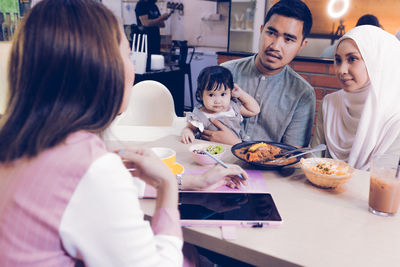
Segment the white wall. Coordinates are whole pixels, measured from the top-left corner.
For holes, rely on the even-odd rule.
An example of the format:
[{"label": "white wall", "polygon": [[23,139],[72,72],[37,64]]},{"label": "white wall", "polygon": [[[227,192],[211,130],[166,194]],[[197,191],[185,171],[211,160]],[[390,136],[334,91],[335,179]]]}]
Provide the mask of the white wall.
[{"label": "white wall", "polygon": [[121,5],[122,1],[120,0],[102,0],[102,3],[106,6],[117,16],[120,21],[122,21],[122,10]]},{"label": "white wall", "polygon": [[[227,42],[228,20],[228,3],[218,3],[213,1],[195,0],[170,0],[177,3],[183,3],[184,7],[184,14],[180,15],[176,10],[167,21],[166,27],[161,29],[161,35],[171,35],[172,39],[177,40],[188,40],[189,45],[226,48]],[[136,24],[136,19],[134,10],[136,5],[137,0],[128,0],[124,1],[118,0],[102,0],[103,4],[113,11],[124,24]],[[158,0],[157,4],[161,13],[167,12],[166,4],[168,0]],[[221,19],[216,21],[206,19],[212,14],[218,13],[221,14]]]},{"label": "white wall", "polygon": [[122,12],[123,24],[128,25],[137,23],[135,11],[136,4],[137,2],[132,1],[128,2],[124,1],[123,3],[122,1]]},{"label": "white wall", "polygon": [[[228,3],[219,3],[211,1],[195,0],[183,0],[184,8],[184,15],[180,16],[174,13],[171,17],[170,28],[173,39],[188,40],[189,45],[217,47],[225,48],[227,44],[228,11]],[[216,14],[217,12],[221,14],[221,20],[216,21],[208,20],[206,19],[212,14]]]}]

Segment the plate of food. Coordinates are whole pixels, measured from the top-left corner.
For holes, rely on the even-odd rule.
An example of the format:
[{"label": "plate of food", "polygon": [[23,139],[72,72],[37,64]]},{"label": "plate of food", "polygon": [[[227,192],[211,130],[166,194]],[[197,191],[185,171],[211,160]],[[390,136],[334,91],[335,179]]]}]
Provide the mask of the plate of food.
[{"label": "plate of food", "polygon": [[[265,141],[246,141],[232,146],[231,150],[233,155],[242,160],[252,165],[266,169],[274,169],[279,168],[297,163],[300,160],[301,156],[297,157],[285,158],[279,158],[279,155],[286,152],[297,149],[296,147],[289,145],[281,143]],[[301,152],[293,152],[294,155]],[[277,161],[277,154],[279,159]],[[291,156],[290,152],[288,155]]]}]

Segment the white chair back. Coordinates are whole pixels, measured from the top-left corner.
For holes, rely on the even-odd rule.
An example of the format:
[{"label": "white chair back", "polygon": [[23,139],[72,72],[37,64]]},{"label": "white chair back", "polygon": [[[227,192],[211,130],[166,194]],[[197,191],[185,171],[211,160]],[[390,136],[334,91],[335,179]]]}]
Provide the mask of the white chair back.
[{"label": "white chair back", "polygon": [[162,84],[156,81],[149,80],[138,83],[132,87],[132,90],[129,103],[126,111],[122,114],[118,122],[118,125],[140,126],[172,126],[177,117],[175,111],[173,98],[169,90]]}]

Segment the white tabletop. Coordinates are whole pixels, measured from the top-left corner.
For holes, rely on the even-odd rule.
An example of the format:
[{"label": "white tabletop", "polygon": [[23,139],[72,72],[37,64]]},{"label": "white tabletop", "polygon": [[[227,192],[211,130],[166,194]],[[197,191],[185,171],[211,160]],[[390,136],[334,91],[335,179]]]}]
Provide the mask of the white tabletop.
[{"label": "white tabletop", "polygon": [[[284,176],[276,171],[263,171],[266,182],[283,220],[282,226],[272,228],[237,228],[237,239],[228,241],[221,238],[221,230],[217,227],[192,227],[183,229],[185,241],[248,263],[259,266],[348,266],[400,266],[400,213],[392,217],[383,217],[372,214],[368,210],[369,172],[356,171],[353,177],[339,189],[333,190],[320,189],[309,183],[299,168],[295,167],[292,175]],[[169,136],[150,143],[140,144],[132,142],[124,142],[125,146],[164,146],[174,148],[177,152],[177,161],[187,168],[203,168],[194,163],[188,150],[189,145],[180,144],[178,136]],[[228,150],[223,160],[228,163],[239,163],[243,168],[252,169],[249,165],[243,164],[231,154],[227,145]],[[152,214],[155,200],[140,200],[146,214]],[[121,145],[109,143],[112,148]]]}]

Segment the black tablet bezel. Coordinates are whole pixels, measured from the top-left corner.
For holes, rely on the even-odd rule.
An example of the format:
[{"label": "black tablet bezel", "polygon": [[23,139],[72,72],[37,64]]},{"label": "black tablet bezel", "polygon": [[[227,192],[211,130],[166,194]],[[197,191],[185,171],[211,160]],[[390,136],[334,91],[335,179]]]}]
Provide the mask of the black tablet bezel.
[{"label": "black tablet bezel", "polygon": [[[202,225],[209,226],[232,225],[238,225],[254,227],[259,227],[273,225],[281,225],[282,219],[276,206],[271,194],[267,193],[233,192],[202,192],[184,191],[179,193],[179,210],[181,214],[181,221],[183,226],[189,226]],[[264,212],[265,216],[262,215]]]}]

